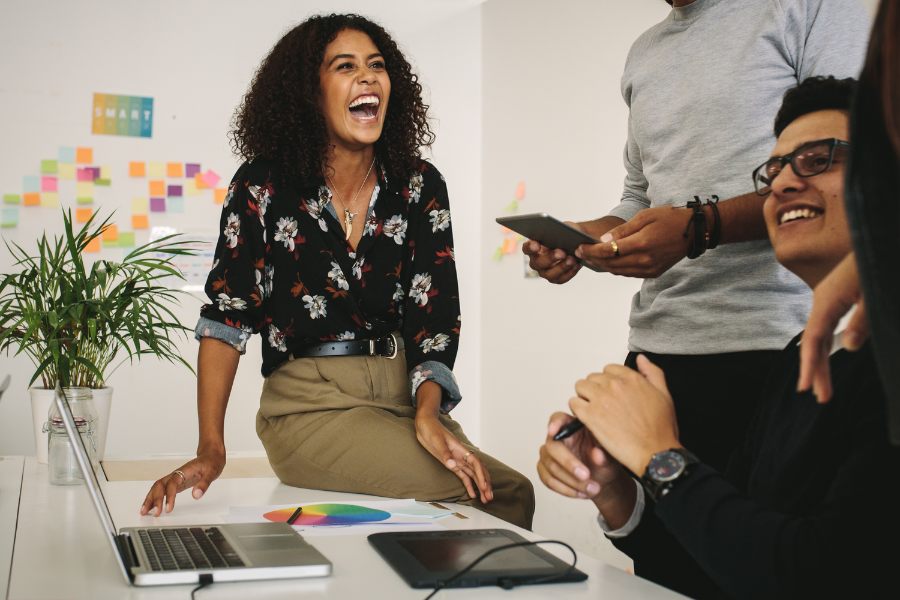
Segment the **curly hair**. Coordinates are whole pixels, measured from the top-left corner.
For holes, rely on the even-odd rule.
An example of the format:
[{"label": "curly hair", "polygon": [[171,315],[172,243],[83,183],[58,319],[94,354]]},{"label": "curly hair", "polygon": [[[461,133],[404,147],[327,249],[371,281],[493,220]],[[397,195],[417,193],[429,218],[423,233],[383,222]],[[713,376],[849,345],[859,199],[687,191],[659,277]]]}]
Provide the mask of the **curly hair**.
[{"label": "curly hair", "polygon": [[324,159],[331,146],[324,117],[319,105],[320,82],[319,73],[326,47],[344,30],[359,31],[368,35],[384,57],[385,67],[391,82],[391,93],[381,135],[375,144],[376,155],[389,173],[402,177],[409,177],[419,164],[422,148],[430,146],[435,137],[428,123],[427,107],[422,100],[422,89],[417,76],[391,36],[379,25],[357,14],[329,14],[312,16],[292,29],[279,40],[257,70],[248,91],[235,112],[229,137],[234,154],[246,160],[263,158],[274,162],[287,178],[308,179],[322,172]]},{"label": "curly hair", "polygon": [[806,114],[822,110],[839,110],[850,111],[856,86],[856,80],[852,78],[838,79],[832,76],[824,77],[809,77],[797,86],[786,91],[783,98],[782,104],[777,114],[774,125],[775,136],[779,137],[785,128],[798,118]]}]

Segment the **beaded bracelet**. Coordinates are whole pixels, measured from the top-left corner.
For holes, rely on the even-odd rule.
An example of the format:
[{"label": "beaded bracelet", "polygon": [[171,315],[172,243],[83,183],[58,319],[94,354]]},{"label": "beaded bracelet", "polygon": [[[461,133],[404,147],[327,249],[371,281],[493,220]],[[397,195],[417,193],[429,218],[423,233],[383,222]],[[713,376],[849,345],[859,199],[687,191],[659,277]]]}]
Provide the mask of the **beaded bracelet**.
[{"label": "beaded bracelet", "polygon": [[696,195],[694,200],[687,203],[686,208],[691,208],[693,212],[683,236],[684,238],[688,238],[692,224],[694,228],[693,239],[687,255],[687,259],[695,259],[702,255],[706,250],[709,244],[710,239],[706,215],[702,208],[703,204]]},{"label": "beaded bracelet", "polygon": [[706,249],[715,249],[719,244],[721,236],[721,219],[717,204],[719,200],[718,196],[713,195],[712,200],[708,199],[706,205],[710,207],[714,215],[715,221],[711,235]]}]

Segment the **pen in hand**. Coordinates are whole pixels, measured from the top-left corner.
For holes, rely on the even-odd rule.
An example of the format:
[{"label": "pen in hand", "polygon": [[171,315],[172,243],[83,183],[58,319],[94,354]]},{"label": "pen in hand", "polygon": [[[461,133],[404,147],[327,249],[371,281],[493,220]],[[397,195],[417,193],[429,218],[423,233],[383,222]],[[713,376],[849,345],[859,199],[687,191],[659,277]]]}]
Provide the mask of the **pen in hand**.
[{"label": "pen in hand", "polygon": [[569,422],[561,428],[553,438],[554,441],[560,441],[569,437],[585,426],[576,418]]},{"label": "pen in hand", "polygon": [[302,512],[302,507],[298,507],[294,512],[287,520],[287,524],[292,525],[293,525],[296,520],[300,515]]}]

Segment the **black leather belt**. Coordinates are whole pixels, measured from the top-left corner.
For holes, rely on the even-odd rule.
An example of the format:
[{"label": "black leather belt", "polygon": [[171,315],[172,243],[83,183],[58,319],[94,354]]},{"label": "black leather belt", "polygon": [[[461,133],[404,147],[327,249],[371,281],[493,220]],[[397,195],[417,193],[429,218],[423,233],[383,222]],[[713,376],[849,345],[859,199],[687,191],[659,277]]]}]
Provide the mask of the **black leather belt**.
[{"label": "black leather belt", "polygon": [[298,347],[293,352],[294,359],[314,357],[341,356],[354,356],[363,355],[372,356],[379,355],[393,360],[400,350],[404,349],[404,343],[403,338],[394,334],[375,340],[354,340],[327,342],[316,344],[310,344]]}]

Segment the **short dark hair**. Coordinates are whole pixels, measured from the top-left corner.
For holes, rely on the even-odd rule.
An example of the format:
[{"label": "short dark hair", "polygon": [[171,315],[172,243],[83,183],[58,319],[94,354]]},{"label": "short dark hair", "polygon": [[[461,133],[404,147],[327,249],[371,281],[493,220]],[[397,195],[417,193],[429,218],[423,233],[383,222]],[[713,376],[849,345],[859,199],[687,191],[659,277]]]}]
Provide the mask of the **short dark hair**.
[{"label": "short dark hair", "polygon": [[774,125],[774,132],[776,137],[780,136],[786,127],[801,116],[814,112],[824,110],[839,110],[850,111],[856,86],[856,80],[852,78],[838,79],[832,76],[826,77],[811,77],[806,79],[797,86],[788,90],[784,95],[782,104],[777,114]]}]

